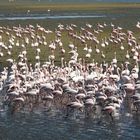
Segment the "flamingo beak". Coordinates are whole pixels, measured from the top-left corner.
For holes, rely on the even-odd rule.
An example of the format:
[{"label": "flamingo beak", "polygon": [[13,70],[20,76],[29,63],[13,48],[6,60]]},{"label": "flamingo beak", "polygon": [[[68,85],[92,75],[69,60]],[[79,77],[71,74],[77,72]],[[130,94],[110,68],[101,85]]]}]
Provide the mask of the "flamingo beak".
[{"label": "flamingo beak", "polygon": [[84,111],[83,108],[79,108],[79,109],[82,113]]}]

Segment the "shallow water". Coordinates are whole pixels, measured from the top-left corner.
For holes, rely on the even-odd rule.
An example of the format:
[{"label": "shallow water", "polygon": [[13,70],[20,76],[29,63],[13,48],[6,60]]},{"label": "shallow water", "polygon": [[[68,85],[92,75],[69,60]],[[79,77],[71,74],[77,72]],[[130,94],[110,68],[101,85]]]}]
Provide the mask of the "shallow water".
[{"label": "shallow water", "polygon": [[46,19],[70,19],[85,18],[94,18],[101,17],[105,17],[105,15],[61,15],[55,16],[41,15],[31,15],[29,16],[17,16],[19,17],[15,16],[7,17],[4,16],[0,17],[0,20],[36,20],[43,19],[41,20]]},{"label": "shallow water", "polygon": [[39,13],[36,11],[28,13],[26,11],[23,13],[8,13],[5,11],[0,11],[0,26],[8,26],[12,27],[13,26],[17,26],[20,24],[21,26],[25,26],[29,24],[33,24],[34,25],[39,24],[44,27],[47,27],[51,29],[55,29],[57,27],[58,23],[61,23],[65,25],[68,24],[73,23],[79,26],[83,26],[87,23],[89,23],[93,25],[95,25],[100,22],[101,24],[105,22],[108,24],[112,23],[116,25],[121,26],[124,28],[130,28],[132,29],[140,19],[140,9],[137,8],[133,9],[134,8],[130,9],[124,8],[125,9],[120,8],[122,9],[99,10],[87,11],[51,11],[50,13],[46,12],[41,12]]},{"label": "shallow water", "polygon": [[29,113],[16,113],[13,115],[11,115],[5,112],[1,112],[0,115],[0,133],[1,131],[0,139],[3,140],[13,140],[17,139],[20,140],[43,140],[47,139],[48,140],[60,140],[64,139],[69,140],[90,140],[94,139],[99,140],[115,140],[119,139],[124,140],[139,140],[140,134],[139,132],[140,128],[140,116],[126,112],[118,119],[112,122],[106,120],[94,119],[86,119],[82,118],[72,119],[65,118],[61,113],[49,113],[44,110],[45,111],[36,111]]}]

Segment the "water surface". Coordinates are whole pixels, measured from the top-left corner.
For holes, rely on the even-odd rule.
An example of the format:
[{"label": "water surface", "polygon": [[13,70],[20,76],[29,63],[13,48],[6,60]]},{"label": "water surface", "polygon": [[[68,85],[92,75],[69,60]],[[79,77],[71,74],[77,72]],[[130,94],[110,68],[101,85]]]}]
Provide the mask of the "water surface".
[{"label": "water surface", "polygon": [[1,112],[0,117],[0,130],[1,132],[0,139],[7,140],[16,140],[14,139],[23,140],[46,140],[44,139],[51,140],[60,140],[64,139],[69,140],[94,140],[92,139],[101,140],[119,140],[117,139],[126,140],[139,140],[140,135],[139,131],[140,127],[140,116],[126,112],[117,120],[117,118],[114,122],[106,121],[100,121],[97,119],[86,119],[82,118],[72,119],[64,118],[64,115],[60,113],[55,113],[55,115],[52,113],[48,113],[44,111],[34,111],[36,112],[28,113],[17,113],[11,116],[11,115],[7,113]]}]

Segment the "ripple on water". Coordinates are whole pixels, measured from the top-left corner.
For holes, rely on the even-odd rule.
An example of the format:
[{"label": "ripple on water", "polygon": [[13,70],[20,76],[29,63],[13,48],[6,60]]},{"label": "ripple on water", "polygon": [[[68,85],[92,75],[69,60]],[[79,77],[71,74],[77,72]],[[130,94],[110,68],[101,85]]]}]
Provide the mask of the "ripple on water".
[{"label": "ripple on water", "polygon": [[30,15],[31,16],[6,16],[0,17],[0,20],[36,20],[43,19],[41,20],[46,19],[70,19],[85,18],[98,18],[107,17],[104,15],[52,15],[54,16],[46,15],[39,15],[35,16],[34,14],[34,16]]},{"label": "ripple on water", "polygon": [[38,112],[22,113],[16,113],[16,114],[12,116],[6,113],[2,115],[1,113],[0,118],[0,128],[1,134],[0,139],[14,140],[16,139],[23,140],[27,139],[28,140],[57,140],[61,139],[76,140],[89,140],[96,139],[105,140],[110,139],[108,140],[127,139],[139,139],[140,136],[139,131],[140,125],[137,124],[137,120],[138,118],[126,116],[128,117],[127,119],[123,118],[119,120],[115,120],[115,121],[111,123],[106,121],[102,121],[98,124],[98,120],[92,119],[68,119],[63,117],[63,115],[54,115],[50,115],[50,113],[43,111],[42,112],[36,111]]}]

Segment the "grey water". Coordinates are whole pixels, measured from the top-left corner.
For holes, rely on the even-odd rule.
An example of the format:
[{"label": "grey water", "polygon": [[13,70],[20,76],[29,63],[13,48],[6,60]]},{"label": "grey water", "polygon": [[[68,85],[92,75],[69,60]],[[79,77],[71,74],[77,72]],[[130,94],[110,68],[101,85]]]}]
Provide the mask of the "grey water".
[{"label": "grey water", "polygon": [[7,17],[3,16],[5,17],[0,17],[0,20],[32,20],[47,19],[68,19],[83,18],[94,18],[101,17],[105,17],[105,15],[59,15],[55,16],[57,15],[53,16],[49,16],[40,15],[36,16],[17,16],[19,17],[15,16]]},{"label": "grey water", "polygon": [[0,138],[2,140],[139,140],[140,138],[140,116],[136,114],[132,114],[128,112],[124,111],[122,115],[117,119],[112,122],[104,120],[100,121],[95,119],[86,119],[81,117],[74,119],[69,119],[64,117],[64,114],[60,113],[52,113],[54,112],[49,113],[44,110],[36,111],[27,113],[21,112],[16,113],[13,115],[11,115],[5,112],[1,112],[0,115],[0,133],[1,131]]}]

